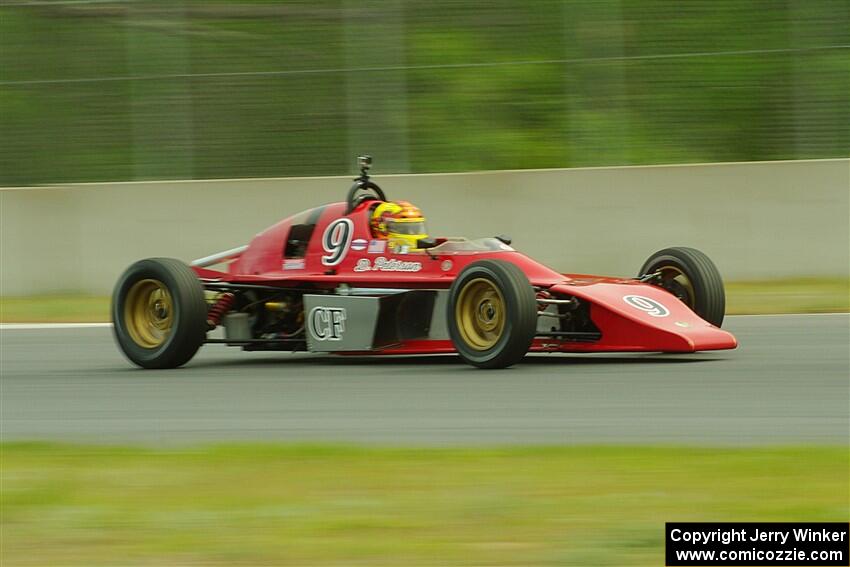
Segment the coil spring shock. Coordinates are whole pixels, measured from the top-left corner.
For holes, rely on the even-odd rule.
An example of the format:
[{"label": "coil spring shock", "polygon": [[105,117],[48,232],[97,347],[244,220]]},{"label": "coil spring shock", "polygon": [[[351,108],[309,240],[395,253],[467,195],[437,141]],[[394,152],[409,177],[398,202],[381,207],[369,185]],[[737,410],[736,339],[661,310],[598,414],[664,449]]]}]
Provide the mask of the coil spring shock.
[{"label": "coil spring shock", "polygon": [[218,297],[215,304],[210,307],[207,317],[207,323],[210,330],[216,328],[220,323],[222,318],[231,308],[235,300],[235,296],[233,293],[225,292]]}]

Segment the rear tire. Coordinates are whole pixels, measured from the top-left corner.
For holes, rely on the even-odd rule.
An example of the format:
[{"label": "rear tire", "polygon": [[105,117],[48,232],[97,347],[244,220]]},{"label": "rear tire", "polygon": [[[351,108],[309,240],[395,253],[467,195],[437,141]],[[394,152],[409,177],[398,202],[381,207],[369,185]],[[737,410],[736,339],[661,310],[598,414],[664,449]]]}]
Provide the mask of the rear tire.
[{"label": "rear tire", "polygon": [[178,260],[167,258],[153,258],[136,262],[127,269],[118,281],[114,291],[111,309],[114,335],[119,346],[127,358],[138,366],[151,369],[174,368],[181,366],[191,359],[205,340],[207,328],[206,318],[207,306],[202,285],[190,267]]},{"label": "rear tire", "polygon": [[704,320],[718,327],[722,324],[725,314],[725,292],[722,278],[714,263],[701,251],[686,247],[672,247],[656,252],[646,261],[640,271],[640,276],[660,272],[661,278],[655,284],[674,294]]},{"label": "rear tire", "polygon": [[492,369],[508,367],[520,361],[528,351],[536,334],[537,320],[537,310],[536,295],[525,274],[514,264],[500,260],[482,260],[469,265],[459,275],[450,289],[447,314],[449,334],[456,349],[464,361],[480,368]]}]

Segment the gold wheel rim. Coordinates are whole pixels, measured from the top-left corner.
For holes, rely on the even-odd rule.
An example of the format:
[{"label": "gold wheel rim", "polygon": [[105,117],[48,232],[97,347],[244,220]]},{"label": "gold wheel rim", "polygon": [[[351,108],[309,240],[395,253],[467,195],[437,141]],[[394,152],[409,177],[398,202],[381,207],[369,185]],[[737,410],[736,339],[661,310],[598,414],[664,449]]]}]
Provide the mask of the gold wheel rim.
[{"label": "gold wheel rim", "polygon": [[156,348],[162,345],[171,333],[174,320],[173,304],[171,294],[163,283],[154,279],[145,279],[137,282],[130,288],[125,301],[124,310],[124,320],[126,328],[132,339],[140,347],[149,349]]},{"label": "gold wheel rim", "polygon": [[[689,277],[680,269],[674,266],[662,266],[657,270],[661,273],[662,287],[669,290],[669,282],[675,281],[684,289],[687,295],[687,299],[686,303],[693,309],[695,301],[695,293],[693,285]],[[663,284],[668,283],[668,285]]]},{"label": "gold wheel rim", "polygon": [[466,344],[475,350],[483,351],[493,347],[501,337],[504,329],[506,315],[504,298],[500,290],[489,280],[482,278],[476,278],[465,284],[461,290],[455,308],[455,317],[460,334]]}]

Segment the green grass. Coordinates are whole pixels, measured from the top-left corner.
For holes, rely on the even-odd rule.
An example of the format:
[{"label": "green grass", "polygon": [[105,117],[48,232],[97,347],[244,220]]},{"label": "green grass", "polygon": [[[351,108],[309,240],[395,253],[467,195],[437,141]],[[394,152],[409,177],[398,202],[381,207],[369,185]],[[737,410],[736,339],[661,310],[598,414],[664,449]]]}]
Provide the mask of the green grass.
[{"label": "green grass", "polygon": [[260,566],[264,565],[663,565],[663,530],[665,521],[842,521],[848,519],[848,454],[845,448],[767,448],[745,449],[602,447],[471,449],[407,449],[256,445],[162,450],[6,443],[2,449],[2,565],[146,565]]},{"label": "green grass", "polygon": [[[850,312],[850,280],[839,278],[822,278],[818,279],[795,279],[736,282],[727,283],[727,314],[739,314]],[[23,322],[101,322],[109,320],[109,298],[101,296],[69,295],[49,295],[28,297],[0,297],[0,322],[12,323]]]},{"label": "green grass", "polygon": [[850,280],[839,278],[824,278],[820,279],[797,279],[731,282],[726,285],[727,297],[727,312],[731,314],[800,313],[846,312],[850,311]]},{"label": "green grass", "polygon": [[104,322],[110,320],[109,310],[110,298],[101,296],[73,295],[43,295],[45,296],[5,297],[0,297],[0,322],[7,323],[36,322]]}]

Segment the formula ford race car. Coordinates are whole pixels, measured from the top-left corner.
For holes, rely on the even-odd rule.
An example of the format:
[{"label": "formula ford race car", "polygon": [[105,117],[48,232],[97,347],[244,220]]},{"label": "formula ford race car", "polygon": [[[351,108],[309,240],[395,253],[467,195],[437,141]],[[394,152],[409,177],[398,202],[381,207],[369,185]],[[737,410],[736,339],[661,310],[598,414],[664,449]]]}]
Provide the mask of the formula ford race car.
[{"label": "formula ford race car", "polygon": [[[130,361],[144,368],[176,368],[188,362],[203,343],[221,343],[246,349],[375,355],[457,353],[467,363],[483,368],[503,368],[518,362],[529,352],[689,352],[736,348],[736,338],[720,328],[726,310],[722,278],[709,258],[695,249],[676,247],[658,251],[645,262],[637,278],[617,278],[559,273],[512,249],[510,238],[431,238],[426,234],[422,214],[409,203],[388,201],[380,187],[368,178],[371,157],[360,157],[361,174],[348,192],[346,201],[317,207],[281,221],[256,236],[251,243],[186,264],[176,259],[154,258],[134,262],[117,282],[111,308],[117,342]],[[213,338],[207,334],[223,325],[223,337]]]}]

